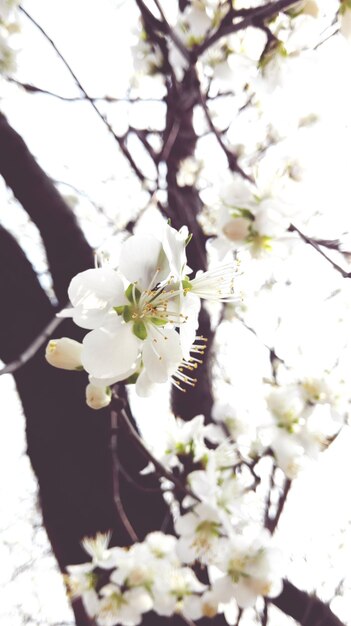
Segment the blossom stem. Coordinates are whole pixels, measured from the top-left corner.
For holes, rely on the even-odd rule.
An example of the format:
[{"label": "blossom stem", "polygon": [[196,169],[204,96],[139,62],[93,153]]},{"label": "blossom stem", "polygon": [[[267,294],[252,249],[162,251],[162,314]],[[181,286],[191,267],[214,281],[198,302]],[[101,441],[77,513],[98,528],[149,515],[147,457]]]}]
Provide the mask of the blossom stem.
[{"label": "blossom stem", "polygon": [[[196,500],[199,501],[201,500],[173,474],[164,467],[145,446],[143,441],[136,430],[131,423],[124,408],[120,409],[120,404],[118,404],[119,413],[119,417],[137,446],[144,455],[154,466],[158,476],[163,477],[170,481],[183,494],[189,495]],[[113,396],[112,403],[116,400],[120,401],[113,391]]]}]

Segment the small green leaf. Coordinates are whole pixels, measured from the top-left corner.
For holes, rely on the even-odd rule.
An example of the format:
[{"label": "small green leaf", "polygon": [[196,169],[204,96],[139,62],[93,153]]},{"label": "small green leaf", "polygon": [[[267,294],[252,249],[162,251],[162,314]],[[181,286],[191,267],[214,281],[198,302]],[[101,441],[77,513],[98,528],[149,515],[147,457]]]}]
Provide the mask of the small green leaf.
[{"label": "small green leaf", "polygon": [[125,292],[125,294],[128,300],[132,303],[139,302],[141,294],[141,293],[134,283],[131,283],[127,288]]},{"label": "small green leaf", "polygon": [[130,321],[132,318],[132,307],[128,305],[124,307],[123,314],[123,318],[126,323]]},{"label": "small green leaf", "polygon": [[112,308],[114,308],[114,309],[118,315],[122,315],[124,311],[125,306],[117,306]]},{"label": "small green leaf", "polygon": [[145,340],[147,336],[147,330],[145,325],[144,322],[140,321],[136,321],[133,325],[133,332],[135,336],[142,340]]}]

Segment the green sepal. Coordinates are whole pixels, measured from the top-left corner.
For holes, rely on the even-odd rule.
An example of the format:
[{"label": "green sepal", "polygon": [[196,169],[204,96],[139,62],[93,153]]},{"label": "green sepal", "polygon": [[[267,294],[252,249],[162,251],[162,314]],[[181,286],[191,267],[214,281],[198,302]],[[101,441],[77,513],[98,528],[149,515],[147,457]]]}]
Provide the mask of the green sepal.
[{"label": "green sepal", "polygon": [[141,292],[139,290],[135,285],[136,284],[131,283],[127,288],[125,292],[125,294],[128,300],[132,303],[139,302],[141,296]]},{"label": "green sepal", "polygon": [[192,286],[191,282],[188,277],[185,277],[182,281],[182,286],[184,290],[192,290]]},{"label": "green sepal", "polygon": [[145,340],[147,336],[147,330],[145,325],[144,322],[140,321],[136,321],[133,325],[133,332],[136,337],[142,340]]},{"label": "green sepal", "polygon": [[191,233],[190,232],[185,241],[185,246],[187,246],[190,242],[192,240],[193,234]]},{"label": "green sepal", "polygon": [[76,367],[73,369],[76,371],[84,371],[84,367],[81,365]]},{"label": "green sepal", "polygon": [[139,376],[139,373],[137,372],[135,372],[126,379],[125,379],[124,383],[127,384],[135,384]]},{"label": "green sepal", "polygon": [[124,305],[120,306],[113,307],[117,314],[118,315],[122,315],[124,311]]},{"label": "green sepal", "polygon": [[164,326],[168,323],[166,319],[156,318],[158,317],[153,317],[148,320],[154,325],[157,326]]},{"label": "green sepal", "polygon": [[128,323],[132,318],[132,307],[128,305],[124,307],[123,314],[123,318],[126,323]]},{"label": "green sepal", "polygon": [[234,207],[232,211],[230,213],[232,218],[242,217],[248,220],[253,221],[255,218],[254,214],[248,209],[246,208],[238,207]]}]

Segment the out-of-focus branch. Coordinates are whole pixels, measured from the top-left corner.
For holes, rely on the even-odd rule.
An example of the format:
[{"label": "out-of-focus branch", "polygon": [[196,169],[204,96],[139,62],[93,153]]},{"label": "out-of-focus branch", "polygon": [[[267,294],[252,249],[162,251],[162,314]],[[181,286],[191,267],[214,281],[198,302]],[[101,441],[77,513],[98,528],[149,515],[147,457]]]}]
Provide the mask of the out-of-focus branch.
[{"label": "out-of-focus branch", "polygon": [[289,232],[296,232],[303,241],[308,244],[316,250],[327,262],[331,264],[333,268],[341,274],[343,278],[351,278],[351,271],[346,271],[329,257],[321,248],[322,245],[329,248],[334,248],[330,244],[333,242],[323,242],[323,240],[317,240],[306,235],[299,230],[295,225],[291,224],[289,228]]},{"label": "out-of-focus branch", "polygon": [[[229,14],[227,14],[221,24],[215,32],[207,38],[198,46],[193,48],[192,55],[194,61],[210,47],[221,38],[230,34],[244,29],[250,26],[256,26],[255,22],[265,20],[271,18],[279,12],[289,8],[298,2],[298,0],[279,0],[276,2],[271,2],[265,5],[249,9],[232,10]],[[244,18],[239,21],[232,21],[236,18]]]},{"label": "out-of-focus branch", "polygon": [[138,542],[138,537],[124,509],[121,497],[119,474],[118,453],[118,413],[112,409],[111,414],[111,436],[110,445],[112,465],[113,496],[117,514],[117,519],[121,521],[132,542]]},{"label": "out-of-focus branch", "polygon": [[266,527],[272,535],[275,532],[284,509],[285,504],[291,487],[292,481],[288,479],[285,479],[284,487],[280,495],[276,512],[273,518],[270,518],[267,511],[266,522]]},{"label": "out-of-focus branch", "polygon": [[56,296],[61,306],[66,305],[68,284],[74,274],[93,266],[93,254],[82,233],[71,209],[63,199],[50,179],[38,164],[21,137],[10,125],[4,115],[0,113],[0,173],[13,193],[39,229],[45,247]]},{"label": "out-of-focus branch", "polygon": [[269,602],[277,607],[285,613],[295,619],[302,626],[345,626],[332,611],[329,606],[316,597],[300,590],[287,580],[284,580],[283,591],[278,597],[269,599]]},{"label": "out-of-focus branch", "polygon": [[0,376],[6,374],[13,373],[28,362],[35,355],[45,342],[52,334],[55,329],[62,323],[62,318],[54,317],[21,355],[13,361],[5,366],[0,370]]},{"label": "out-of-focus branch", "polygon": [[123,406],[123,402],[113,391],[112,407],[118,414],[122,423],[138,449],[150,463],[152,463],[158,476],[165,478],[173,484],[179,492],[185,495],[189,495],[196,500],[200,500],[191,490],[187,488],[177,476],[165,468],[156,458],[145,445],[142,439],[129,419],[127,414]]},{"label": "out-of-focus branch", "polygon": [[106,118],[101,112],[97,106],[93,98],[89,96],[79,79],[65,58],[59,50],[54,42],[46,32],[30,14],[22,7],[20,7],[21,10],[32,23],[39,30],[55,51],[71,75],[80,91],[81,91],[85,98],[90,104],[106,127],[118,144],[122,152],[128,161],[137,177],[144,183],[145,177],[135,162],[125,144],[124,140],[116,134],[111,125]]},{"label": "out-of-focus branch", "polygon": [[153,0],[161,16],[164,26],[165,30],[175,45],[187,61],[190,61],[191,59],[190,51],[186,47],[176,34],[173,28],[169,24],[167,20],[163,10],[160,4],[159,0]]},{"label": "out-of-focus branch", "polygon": [[21,81],[11,76],[6,76],[6,81],[13,83],[22,88],[29,93],[48,95],[63,101],[66,102],[83,102],[89,100],[96,102],[116,103],[125,102],[129,104],[144,102],[162,102],[162,99],[158,98],[152,98],[130,97],[127,96],[123,97],[116,97],[107,95],[103,96],[90,96],[88,99],[85,95],[73,96],[67,96],[27,83]]},{"label": "out-of-focus branch", "polygon": [[215,136],[227,159],[229,167],[232,172],[237,172],[244,178],[250,181],[252,181],[249,175],[245,173],[243,169],[239,166],[238,161],[237,155],[226,146],[222,138],[221,134],[218,130],[214,124],[211,116],[205,99],[202,93],[199,91],[200,98],[200,102],[211,131],[212,131]]}]

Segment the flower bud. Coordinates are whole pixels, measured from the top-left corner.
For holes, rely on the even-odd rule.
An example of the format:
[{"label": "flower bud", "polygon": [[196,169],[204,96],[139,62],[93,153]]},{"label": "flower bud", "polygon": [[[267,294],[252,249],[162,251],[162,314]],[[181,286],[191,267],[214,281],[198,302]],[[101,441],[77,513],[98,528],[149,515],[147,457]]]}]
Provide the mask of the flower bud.
[{"label": "flower bud", "polygon": [[345,9],[341,11],[340,16],[340,33],[348,40],[346,41],[351,41],[351,9],[346,6],[345,5]]},{"label": "flower bud", "polygon": [[90,383],[86,386],[86,402],[88,406],[92,409],[97,410],[101,409],[109,405],[111,401],[111,391],[109,387],[98,387]]},{"label": "flower bud", "polygon": [[63,337],[64,338],[50,340],[46,348],[45,357],[49,364],[55,367],[68,370],[78,370],[82,369],[81,356],[82,344],[69,338]]},{"label": "flower bud", "polygon": [[238,217],[226,223],[223,228],[223,232],[226,237],[231,241],[237,242],[244,241],[248,235],[250,231],[250,221],[244,218]]}]

